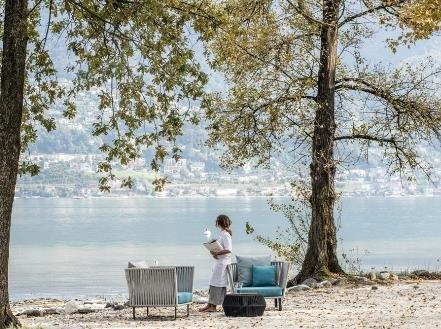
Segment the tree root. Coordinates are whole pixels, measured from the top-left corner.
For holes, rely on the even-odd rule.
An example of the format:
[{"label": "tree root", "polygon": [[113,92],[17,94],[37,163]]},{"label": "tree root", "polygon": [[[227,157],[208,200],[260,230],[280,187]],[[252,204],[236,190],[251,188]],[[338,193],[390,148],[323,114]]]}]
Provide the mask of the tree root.
[{"label": "tree root", "polygon": [[0,313],[0,329],[13,328],[17,328],[21,327],[21,325],[19,321],[14,315],[10,309],[9,305],[6,305]]}]

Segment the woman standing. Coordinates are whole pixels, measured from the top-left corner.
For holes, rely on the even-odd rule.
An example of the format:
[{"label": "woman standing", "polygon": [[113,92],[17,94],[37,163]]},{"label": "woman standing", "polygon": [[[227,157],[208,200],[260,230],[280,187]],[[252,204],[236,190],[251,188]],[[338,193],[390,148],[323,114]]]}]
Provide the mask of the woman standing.
[{"label": "woman standing", "polygon": [[216,306],[222,304],[226,293],[227,280],[226,267],[231,263],[232,241],[231,221],[227,215],[219,215],[216,220],[216,226],[221,230],[219,238],[217,240],[224,249],[218,252],[211,252],[214,259],[213,267],[209,285],[209,295],[208,304],[199,310],[202,312],[216,312]]}]

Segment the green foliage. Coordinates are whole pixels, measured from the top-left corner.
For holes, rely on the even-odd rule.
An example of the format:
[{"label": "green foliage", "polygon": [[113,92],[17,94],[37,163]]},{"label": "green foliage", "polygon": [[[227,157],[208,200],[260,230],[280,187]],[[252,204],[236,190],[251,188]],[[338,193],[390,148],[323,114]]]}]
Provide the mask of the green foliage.
[{"label": "green foliage", "polygon": [[279,203],[272,199],[269,200],[270,207],[274,211],[282,214],[286,220],[288,225],[284,226],[283,228],[279,226],[275,233],[270,236],[264,236],[260,234],[256,234],[254,227],[250,223],[246,222],[246,233],[254,236],[255,240],[272,250],[276,255],[297,266],[301,266],[305,256],[308,239],[308,234],[311,217],[311,208],[309,200],[310,196],[310,190],[305,180],[300,180],[299,182],[291,184],[292,188],[292,197],[290,203]]},{"label": "green foliage", "polygon": [[[291,166],[308,164],[311,160],[311,149],[315,115],[318,105],[316,101],[321,41],[320,28],[324,23],[322,2],[312,1],[262,1],[232,0],[223,2],[206,1],[217,9],[205,9],[218,17],[216,27],[207,33],[207,47],[212,53],[211,66],[224,74],[230,88],[227,93],[213,95],[203,104],[210,122],[210,132],[209,145],[225,150],[221,160],[224,167],[233,168],[255,159],[256,165],[268,166],[273,156],[282,151],[292,153]],[[362,56],[363,46],[370,41],[378,29],[384,26],[397,26],[403,15],[403,1],[367,1],[361,2],[341,1],[339,20],[333,23],[339,25],[337,69],[335,75],[335,162],[340,169],[369,158],[369,150],[373,147],[383,150],[385,164],[391,173],[398,173],[411,177],[417,171],[422,171],[430,177],[432,166],[423,160],[418,147],[419,142],[431,143],[436,147],[439,143],[439,132],[441,128],[441,104],[439,75],[441,71],[439,63],[429,58],[392,68],[381,63],[371,64]],[[370,18],[375,24],[364,24]]]},{"label": "green foliage", "polygon": [[[184,121],[197,122],[197,115],[192,112],[193,101],[202,99],[207,78],[196,61],[189,40],[191,28],[189,14],[180,2],[175,0],[157,1],[43,0],[36,0],[30,4],[29,27],[30,44],[28,53],[25,106],[25,110],[22,128],[23,151],[38,138],[38,125],[48,131],[56,128],[53,119],[44,114],[57,102],[64,104],[64,117],[69,118],[76,117],[76,97],[83,91],[96,90],[100,97],[96,112],[96,120],[92,134],[96,136],[108,136],[108,141],[99,149],[107,155],[98,170],[104,175],[100,181],[101,188],[107,192],[110,188],[110,181],[116,178],[112,171],[112,164],[117,163],[125,165],[139,157],[148,148],[155,150],[151,168],[157,171],[166,155],[178,159],[180,150],[174,141],[181,134]],[[55,68],[46,45],[48,38],[59,38],[66,41],[66,55],[72,59],[65,70],[75,77],[71,84],[61,84],[57,81]],[[133,178],[122,177],[122,186],[129,187],[133,185]],[[23,172],[29,169],[36,173],[35,167],[23,165]],[[157,179],[159,189],[165,180]],[[185,100],[187,108],[182,107]]]}]

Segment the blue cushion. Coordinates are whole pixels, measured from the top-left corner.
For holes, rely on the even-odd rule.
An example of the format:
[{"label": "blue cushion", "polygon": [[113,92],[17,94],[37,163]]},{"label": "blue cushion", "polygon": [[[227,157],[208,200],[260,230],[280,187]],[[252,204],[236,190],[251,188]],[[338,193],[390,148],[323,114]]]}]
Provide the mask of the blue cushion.
[{"label": "blue cushion", "polygon": [[244,287],[252,285],[252,265],[264,265],[268,266],[271,265],[271,255],[266,256],[236,256],[237,263],[238,279],[239,282],[242,282]]},{"label": "blue cushion", "polygon": [[192,302],[193,294],[190,292],[178,292],[178,304],[183,304]]},{"label": "blue cushion", "polygon": [[252,286],[255,287],[259,287],[276,286],[276,270],[275,266],[265,266],[253,265],[252,270]]},{"label": "blue cushion", "polygon": [[277,286],[274,286],[270,287],[247,287],[239,288],[237,289],[237,293],[241,293],[245,294],[246,293],[255,294],[259,294],[265,297],[279,297],[283,295],[283,290],[281,287]]}]

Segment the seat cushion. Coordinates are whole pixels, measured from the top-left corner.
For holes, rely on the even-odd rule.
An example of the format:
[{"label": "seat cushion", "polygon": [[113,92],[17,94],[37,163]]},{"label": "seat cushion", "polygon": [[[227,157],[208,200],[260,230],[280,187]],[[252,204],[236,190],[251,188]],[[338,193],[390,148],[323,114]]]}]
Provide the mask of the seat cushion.
[{"label": "seat cushion", "polygon": [[278,286],[272,286],[270,287],[245,287],[239,288],[237,289],[237,293],[241,294],[239,293],[259,294],[265,297],[279,297],[283,295],[283,289]]},{"label": "seat cushion", "polygon": [[255,265],[267,266],[271,265],[271,254],[266,256],[236,256],[237,263],[238,279],[239,282],[242,282],[244,287],[251,286],[252,284],[252,266]]},{"label": "seat cushion", "polygon": [[265,266],[253,265],[252,270],[252,287],[259,287],[276,286],[276,270],[275,266],[269,265],[271,266]]},{"label": "seat cushion", "polygon": [[190,292],[178,292],[178,304],[183,304],[192,302],[193,296],[194,295]]}]

